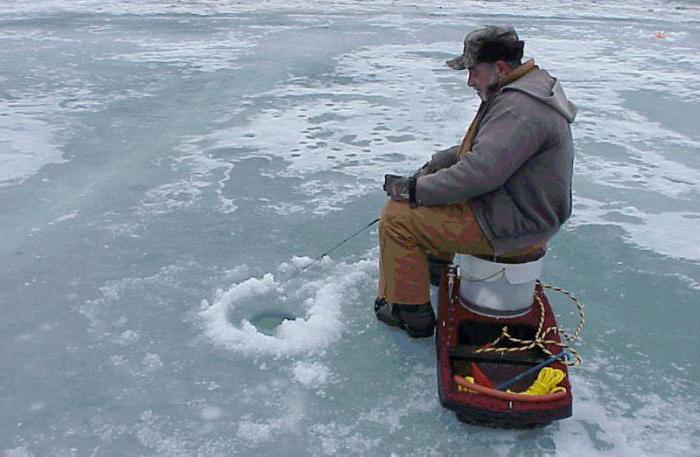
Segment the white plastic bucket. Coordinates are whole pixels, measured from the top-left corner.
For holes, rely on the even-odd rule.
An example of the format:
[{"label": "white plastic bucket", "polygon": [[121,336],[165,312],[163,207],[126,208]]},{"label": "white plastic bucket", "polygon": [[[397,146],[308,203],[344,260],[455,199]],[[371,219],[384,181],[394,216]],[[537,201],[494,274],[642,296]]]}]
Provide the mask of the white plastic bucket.
[{"label": "white plastic bucket", "polygon": [[533,306],[535,285],[542,271],[543,257],[531,262],[516,264],[508,264],[495,262],[464,254],[456,255],[455,262],[460,268],[460,294],[474,312],[491,316],[516,316],[526,313]]}]

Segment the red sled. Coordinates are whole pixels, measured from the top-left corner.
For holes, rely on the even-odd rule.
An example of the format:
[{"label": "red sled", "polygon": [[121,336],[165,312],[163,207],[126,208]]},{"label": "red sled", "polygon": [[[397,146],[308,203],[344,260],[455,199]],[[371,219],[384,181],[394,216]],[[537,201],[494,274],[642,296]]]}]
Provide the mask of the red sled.
[{"label": "red sled", "polygon": [[[538,347],[522,351],[505,351],[504,348],[514,348],[519,345],[506,337],[497,341],[498,351],[483,351],[501,336],[505,326],[512,339],[531,341],[537,338],[538,331],[558,326],[541,284],[535,281],[532,305],[516,316],[496,315],[465,299],[461,293],[460,274],[457,267],[451,265],[441,273],[439,293],[439,307],[436,331],[437,372],[439,400],[442,406],[454,412],[459,420],[466,423],[497,428],[531,428],[544,426],[572,415],[572,395],[567,366],[559,360],[551,362],[550,367],[563,371],[564,377],[554,392],[541,395],[527,395],[521,394],[536,381],[538,372],[532,369],[562,352],[560,335],[555,331],[548,333],[542,345],[549,353]],[[512,392],[494,388],[526,372],[530,371],[509,388]],[[466,377],[474,378],[474,383],[466,382]]]}]

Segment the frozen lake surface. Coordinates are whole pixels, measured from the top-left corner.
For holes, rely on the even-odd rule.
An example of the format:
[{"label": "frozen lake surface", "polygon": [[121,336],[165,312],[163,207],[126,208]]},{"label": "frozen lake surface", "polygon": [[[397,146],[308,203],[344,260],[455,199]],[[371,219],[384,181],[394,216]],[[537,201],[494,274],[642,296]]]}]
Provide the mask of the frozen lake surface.
[{"label": "frozen lake surface", "polygon": [[[0,456],[448,456],[452,455],[697,456],[700,437],[700,130],[700,5],[654,0],[580,2],[312,1],[293,2],[4,0],[0,6],[0,272]],[[574,129],[576,152],[574,217],[551,243],[542,280],[572,290],[587,306],[587,323],[579,346],[585,364],[573,370],[574,417],[542,429],[526,431],[489,430],[460,424],[437,400],[433,341],[413,340],[376,322],[372,310],[377,272],[376,232],[367,232],[291,281],[294,270],[376,217],[386,198],[380,188],[383,174],[413,172],[432,152],[459,142],[479,103],[462,73],[449,70],[443,61],[460,51],[466,31],[488,23],[512,23],[526,41],[526,53],[557,77],[580,110]],[[551,296],[562,326],[576,326],[576,311],[567,301]],[[295,317],[273,330],[274,320]]]}]

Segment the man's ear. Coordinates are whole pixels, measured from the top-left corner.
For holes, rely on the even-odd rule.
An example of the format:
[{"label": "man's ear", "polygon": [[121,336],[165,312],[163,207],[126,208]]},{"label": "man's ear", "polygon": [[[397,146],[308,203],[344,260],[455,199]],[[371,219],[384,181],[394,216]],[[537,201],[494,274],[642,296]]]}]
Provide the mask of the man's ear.
[{"label": "man's ear", "polygon": [[504,61],[499,60],[494,63],[498,72],[499,76],[505,76],[509,74],[512,70],[508,64]]}]

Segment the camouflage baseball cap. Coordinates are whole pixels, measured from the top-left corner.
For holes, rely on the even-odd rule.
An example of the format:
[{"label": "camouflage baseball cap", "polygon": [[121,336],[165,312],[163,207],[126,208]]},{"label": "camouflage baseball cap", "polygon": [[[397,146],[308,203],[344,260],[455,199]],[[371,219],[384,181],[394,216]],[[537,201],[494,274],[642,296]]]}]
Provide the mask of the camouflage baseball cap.
[{"label": "camouflage baseball cap", "polygon": [[524,42],[520,41],[515,29],[511,26],[487,26],[472,31],[465,37],[463,54],[446,62],[449,67],[456,70],[461,70],[468,69],[481,62],[494,62],[498,60],[510,61],[511,60],[520,60],[523,55]]}]

